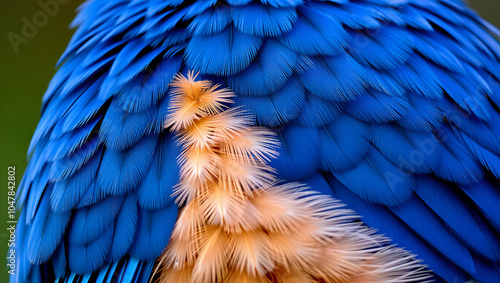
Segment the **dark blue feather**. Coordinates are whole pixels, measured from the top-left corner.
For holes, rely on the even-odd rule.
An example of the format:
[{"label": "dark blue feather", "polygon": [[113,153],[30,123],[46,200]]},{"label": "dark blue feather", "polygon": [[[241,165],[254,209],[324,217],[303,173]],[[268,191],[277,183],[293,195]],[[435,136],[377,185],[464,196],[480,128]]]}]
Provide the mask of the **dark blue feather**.
[{"label": "dark blue feather", "polygon": [[236,105],[243,106],[244,109],[248,109],[254,116],[255,114],[257,124],[270,127],[280,125],[292,120],[300,113],[305,102],[305,91],[299,81],[293,76],[289,81],[285,83],[283,87],[274,93],[267,96],[237,96],[235,99]]},{"label": "dark blue feather", "polygon": [[354,117],[363,121],[379,123],[393,121],[398,119],[405,115],[409,106],[407,98],[403,96],[393,96],[374,90],[370,91],[357,97],[352,101],[346,104],[345,111]]},{"label": "dark blue feather", "polygon": [[82,274],[94,271],[103,265],[111,248],[114,226],[110,224],[104,232],[95,240],[87,244],[79,245],[70,243],[68,246],[68,261],[70,269],[77,274]]},{"label": "dark blue feather", "polygon": [[498,180],[494,183],[484,180],[482,182],[468,186],[460,186],[463,191],[472,199],[479,209],[486,217],[490,223],[494,226],[496,230],[500,233],[500,218],[497,216],[500,215],[500,207],[498,204],[500,200],[500,194],[498,191]]},{"label": "dark blue feather", "polygon": [[81,198],[88,189],[93,181],[95,180],[101,159],[101,154],[96,154],[81,168],[77,172],[67,179],[60,180],[55,182],[50,199],[51,203],[51,207],[54,211],[61,212],[67,211],[74,208],[77,205]]},{"label": "dark blue feather", "polygon": [[424,96],[413,93],[408,93],[407,95],[408,101],[407,110],[405,114],[399,119],[396,121],[402,126],[411,130],[420,131],[430,131],[435,129],[439,127],[444,121],[444,114],[442,109],[438,100],[428,98]]},{"label": "dark blue feather", "polygon": [[113,236],[113,240],[109,256],[108,261],[113,262],[120,260],[121,258],[125,256],[131,245],[135,235],[138,218],[138,214],[137,197],[131,193],[125,200],[118,214],[114,224],[115,227]]},{"label": "dark blue feather", "polygon": [[475,273],[475,269],[473,260],[470,251],[453,236],[443,225],[441,221],[425,204],[418,196],[414,195],[402,205],[390,208],[398,217],[406,223],[417,233],[434,247],[451,260],[466,271],[470,273]]},{"label": "dark blue feather", "polygon": [[100,134],[100,139],[105,143],[108,148],[115,150],[124,150],[140,140],[147,131],[147,127],[151,122],[156,112],[154,108],[149,109],[145,111],[137,113],[129,113],[122,109],[117,101],[113,100],[103,119],[99,134]]},{"label": "dark blue feather", "polygon": [[321,147],[321,157],[322,167],[326,170],[338,172],[353,168],[362,162],[370,147],[369,140],[370,130],[368,125],[353,118],[347,115],[341,115],[332,123],[324,128],[320,131]]},{"label": "dark blue feather", "polygon": [[380,152],[375,148],[371,147],[364,159],[359,165],[352,169],[337,172],[333,172],[336,178],[365,201],[377,203],[392,206],[400,205],[412,195],[414,186],[414,176],[398,169],[382,156]]},{"label": "dark blue feather", "polygon": [[277,150],[279,154],[277,158],[273,160],[268,164],[277,170],[277,176],[282,179],[291,180],[300,180],[308,177],[316,171],[320,164],[319,165],[320,142],[319,133],[318,129],[293,125],[289,125],[284,129],[278,131],[278,135],[281,145]]},{"label": "dark blue feather", "polygon": [[231,14],[227,7],[220,7],[216,9],[211,9],[197,15],[190,23],[188,27],[189,31],[196,35],[208,35],[221,32],[223,30],[228,26],[231,21]]},{"label": "dark blue feather", "polygon": [[252,95],[256,96],[269,94],[276,91],[285,84],[292,75],[297,57],[295,52],[273,39],[266,40],[254,62],[243,71],[233,76],[227,77],[228,86],[234,90],[239,95]]},{"label": "dark blue feather", "polygon": [[343,103],[338,103],[321,99],[307,92],[306,91],[304,101],[302,103],[300,111],[298,115],[294,121],[298,124],[303,126],[310,127],[317,127],[324,126],[332,121],[338,117],[341,113],[343,109]]},{"label": "dark blue feather", "polygon": [[144,137],[134,145],[127,149],[120,151],[114,150],[109,148],[104,152],[99,171],[97,180],[97,184],[103,192],[115,195],[121,195],[131,191],[137,187],[143,179],[153,159],[158,139],[157,135],[151,135]]},{"label": "dark blue feather", "polygon": [[129,252],[130,255],[140,260],[152,260],[159,256],[167,245],[169,241],[172,230],[177,219],[177,205],[173,204],[161,210],[151,210],[139,209],[139,213],[136,234]]},{"label": "dark blue feather", "polygon": [[433,179],[429,177],[419,177],[417,180],[415,190],[419,196],[456,234],[460,240],[483,256],[493,260],[498,260],[500,256],[500,240],[495,236],[495,232],[491,230],[469,206],[452,189],[444,183]]},{"label": "dark blue feather", "polygon": [[419,258],[423,259],[424,263],[433,267],[434,272],[443,278],[451,281],[456,280],[459,282],[466,282],[467,274],[431,246],[414,232],[403,222],[399,219],[386,208],[382,206],[365,201],[361,199],[346,187],[333,178],[328,178],[329,185],[333,191],[331,194],[340,199],[359,214],[362,215],[362,221],[368,225],[375,228],[380,232],[391,238],[395,243],[404,248],[417,254]]},{"label": "dark blue feather", "polygon": [[158,143],[154,158],[148,171],[143,180],[137,189],[138,202],[141,207],[147,209],[160,209],[165,207],[171,205],[173,201],[172,196],[173,187],[179,182],[179,169],[177,163],[177,158],[180,153],[180,148],[176,145],[174,136],[170,134],[162,134]]},{"label": "dark blue feather", "polygon": [[105,232],[108,227],[112,227],[115,219],[119,212],[123,202],[123,197],[110,196],[91,206],[79,209],[74,212],[72,217],[70,226],[68,228],[68,240],[71,245],[85,245],[93,242]]},{"label": "dark blue feather", "polygon": [[66,251],[64,241],[61,241],[61,242],[51,258],[54,271],[55,278],[64,276],[66,274],[67,266]]},{"label": "dark blue feather", "polygon": [[85,164],[89,161],[91,157],[96,155],[100,156],[103,154],[100,150],[100,142],[98,137],[94,137],[87,140],[80,148],[76,149],[73,153],[66,157],[57,160],[51,163],[50,172],[49,176],[50,180],[58,180],[65,179],[71,176]]},{"label": "dark blue feather", "polygon": [[435,174],[442,179],[462,184],[472,184],[481,180],[484,175],[484,171],[480,164],[465,145],[458,139],[452,130],[447,127],[441,127],[438,131],[437,137],[441,140],[441,143],[429,144],[429,150],[433,151],[435,150],[441,154],[439,166],[434,171]]},{"label": "dark blue feather", "polygon": [[352,100],[357,96],[365,92],[367,84],[365,79],[366,73],[363,67],[347,54],[343,54],[336,57],[325,57],[312,60],[314,67],[306,70],[300,77],[302,84],[313,94],[323,99],[337,101],[345,101]]},{"label": "dark blue feather", "polygon": [[176,73],[178,73],[180,69],[182,61],[181,57],[177,56],[170,58],[165,58],[161,61],[153,68],[145,71],[139,74],[125,85],[117,96],[118,102],[126,112],[138,112],[147,111],[152,105],[156,105],[160,99],[164,96],[167,91],[169,85]]},{"label": "dark blue feather", "polygon": [[429,174],[437,167],[440,161],[440,153],[428,146],[439,142],[433,134],[429,132],[415,132],[403,129],[391,124],[377,124],[372,126],[371,132],[372,132],[371,140],[375,147],[395,166],[407,172],[422,174],[424,173]]}]

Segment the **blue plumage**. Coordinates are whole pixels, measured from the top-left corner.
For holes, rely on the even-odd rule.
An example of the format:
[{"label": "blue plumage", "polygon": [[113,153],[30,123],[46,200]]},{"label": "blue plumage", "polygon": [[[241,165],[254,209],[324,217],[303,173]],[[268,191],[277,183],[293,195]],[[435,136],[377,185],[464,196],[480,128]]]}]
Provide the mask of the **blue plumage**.
[{"label": "blue plumage", "polygon": [[156,258],[167,245],[177,216],[177,208],[172,199],[172,188],[178,181],[177,156],[180,150],[173,136],[162,129],[171,96],[169,84],[176,73],[190,70],[236,91],[235,103],[254,115],[258,124],[272,128],[280,141],[279,157],[270,163],[282,180],[309,182],[313,189],[335,196],[361,215],[363,221],[391,238],[395,244],[415,252],[435,272],[435,279],[461,282],[474,278],[482,282],[499,281],[500,185],[500,45],[497,39],[500,31],[469,10],[460,0],[309,0],[236,0],[216,1],[148,0],[89,0],[82,7],[72,26],[79,27],[58,63],[59,68],[43,97],[42,115],[28,150],[31,159],[19,189],[17,203],[21,210],[17,231],[18,276],[18,282],[39,282],[60,276],[59,282],[146,282]]}]

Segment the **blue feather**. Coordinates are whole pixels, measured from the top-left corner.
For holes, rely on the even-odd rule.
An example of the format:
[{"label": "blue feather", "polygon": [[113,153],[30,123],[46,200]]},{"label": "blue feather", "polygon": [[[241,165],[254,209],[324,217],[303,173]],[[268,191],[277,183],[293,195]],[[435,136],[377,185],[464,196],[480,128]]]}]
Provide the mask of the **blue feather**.
[{"label": "blue feather", "polygon": [[185,52],[185,59],[188,67],[206,74],[219,75],[232,75],[243,70],[249,65],[256,55],[261,46],[263,41],[261,37],[240,33],[236,28],[229,27],[219,33],[207,36],[194,35],[189,42]]},{"label": "blue feather", "polygon": [[100,139],[105,143],[108,148],[115,150],[123,150],[131,146],[139,141],[147,131],[147,127],[151,122],[156,112],[154,108],[149,109],[145,111],[137,113],[129,113],[123,110],[117,101],[113,100],[106,113],[103,119],[99,134],[100,134]]},{"label": "blue feather", "polygon": [[347,115],[341,115],[331,124],[327,126],[320,132],[321,146],[321,160],[323,169],[331,171],[340,172],[353,168],[362,162],[370,147],[369,140],[370,130],[368,125],[353,118]]},{"label": "blue feather", "polygon": [[278,135],[281,145],[277,150],[279,154],[277,158],[272,160],[269,165],[275,169],[276,169],[278,178],[289,180],[300,180],[306,178],[316,172],[319,165],[320,149],[319,131],[315,128],[302,127],[294,125],[289,125],[284,129],[279,131]]},{"label": "blue feather", "polygon": [[500,215],[500,206],[497,204],[500,203],[500,194],[498,191],[498,180],[494,183],[485,180],[479,183],[467,186],[461,185],[460,188],[472,199],[479,209],[483,213],[490,223],[494,226],[496,230],[500,233],[500,218],[497,216]]},{"label": "blue feather", "polygon": [[291,30],[292,26],[297,27],[297,25],[294,26],[297,16],[295,9],[291,8],[276,8],[259,4],[254,2],[246,5],[233,7],[231,15],[235,27],[242,32],[255,35],[275,37]]},{"label": "blue feather", "polygon": [[159,256],[167,245],[169,241],[172,230],[177,219],[177,205],[173,204],[161,210],[151,210],[139,209],[139,213],[136,234],[129,252],[130,255],[140,260],[152,260]]},{"label": "blue feather", "polygon": [[481,146],[475,142],[465,134],[459,134],[467,147],[468,147],[470,151],[481,164],[498,179],[500,179],[500,157]]},{"label": "blue feather", "polygon": [[96,154],[81,168],[77,172],[67,179],[60,180],[55,182],[50,199],[51,201],[51,208],[57,212],[63,212],[74,208],[96,177],[101,158],[101,154]]},{"label": "blue feather", "polygon": [[44,193],[51,184],[49,182],[49,171],[47,167],[44,167],[38,174],[34,181],[29,189],[30,191],[30,196],[29,196],[26,209],[27,209],[27,220],[26,224],[31,223],[36,214],[39,207],[40,202]]},{"label": "blue feather", "polygon": [[223,30],[230,24],[231,20],[231,14],[228,8],[224,7],[220,7],[215,9],[211,9],[199,14],[189,23],[188,30],[196,35],[208,35],[221,32]]},{"label": "blue feather", "polygon": [[126,112],[140,112],[148,110],[152,106],[157,104],[167,91],[169,85],[176,73],[178,73],[180,69],[182,61],[181,57],[177,56],[170,58],[165,58],[161,61],[151,70],[149,69],[141,73],[126,84],[117,96],[118,102]]},{"label": "blue feather", "polygon": [[336,57],[326,57],[310,60],[314,63],[314,68],[307,69],[300,77],[302,84],[313,94],[323,99],[337,101],[347,101],[352,100],[357,96],[365,92],[367,84],[365,79],[366,73],[363,67],[347,54],[343,54]]},{"label": "blue feather", "polygon": [[336,2],[344,4],[340,6],[334,5],[329,5],[329,3],[320,3],[314,2],[310,4],[310,6],[335,19],[341,23],[353,29],[374,29],[380,27],[381,23],[379,22],[378,18],[382,17],[381,13],[377,11],[377,10],[365,5],[351,2],[344,0],[336,0]]},{"label": "blue feather", "polygon": [[148,45],[148,44],[139,39],[135,39],[128,42],[123,47],[118,54],[114,60],[112,65],[109,71],[109,76],[117,76],[125,70],[131,63]]},{"label": "blue feather", "polygon": [[407,106],[407,110],[405,114],[399,119],[396,121],[402,126],[411,130],[420,131],[430,131],[435,129],[439,127],[444,121],[444,114],[442,109],[438,100],[431,99],[414,93],[408,93],[407,97],[409,102]]},{"label": "blue feather", "polygon": [[443,95],[443,91],[439,83],[439,80],[433,69],[423,58],[419,58],[419,56],[412,56],[408,61],[408,65],[403,65],[388,72],[395,80],[409,91],[431,98],[441,98]]},{"label": "blue feather", "polygon": [[330,123],[340,115],[343,109],[343,104],[330,101],[323,100],[307,92],[306,93],[305,98],[300,107],[300,111],[298,115],[294,120],[297,124],[308,127],[317,127],[324,126],[329,123]]},{"label": "blue feather", "polygon": [[333,173],[337,179],[365,201],[392,206],[399,205],[406,201],[412,195],[414,186],[414,176],[400,170],[383,157],[375,148],[371,147],[364,159],[358,166],[352,169]]},{"label": "blue feather", "polygon": [[50,156],[48,160],[52,162],[59,159],[63,158],[71,154],[85,143],[85,142],[92,134],[96,132],[96,126],[101,120],[102,116],[97,116],[81,127],[70,132],[66,133],[60,138],[54,140],[50,140],[48,144],[46,145],[47,155]]},{"label": "blue feather", "polygon": [[335,19],[317,10],[312,9],[302,5],[299,9],[299,16],[292,30],[278,38],[281,42],[299,53],[306,55],[337,55],[345,50],[349,36],[340,23]]},{"label": "blue feather", "polygon": [[413,40],[415,47],[415,49],[429,60],[451,71],[459,73],[463,73],[464,69],[462,64],[455,54],[450,50],[437,41],[426,35],[429,33],[415,33],[415,36],[413,36]]},{"label": "blue feather", "polygon": [[438,136],[442,143],[429,144],[429,150],[433,151],[435,150],[441,154],[439,166],[434,171],[435,174],[442,179],[462,184],[470,185],[481,180],[484,175],[484,171],[479,162],[475,158],[470,151],[455,135],[448,127],[444,126],[439,129]]},{"label": "blue feather", "polygon": [[[293,7],[301,5],[303,2],[303,0],[260,0],[264,5],[268,4],[274,7]],[[242,0],[235,0],[241,2]]]},{"label": "blue feather", "polygon": [[388,25],[381,28],[354,33],[350,36],[354,39],[352,43],[349,47],[350,53],[357,61],[369,67],[372,67],[378,69],[392,69],[406,62],[413,53],[412,49],[414,45],[410,34],[402,28],[396,26]]},{"label": "blue feather", "polygon": [[124,198],[120,197],[110,196],[91,206],[76,210],[73,214],[70,226],[68,228],[68,240],[71,245],[85,245],[94,241],[104,233],[108,227],[113,226],[113,223],[119,212]]},{"label": "blue feather", "polygon": [[138,212],[137,199],[134,194],[130,194],[125,200],[119,212],[114,225],[115,227],[113,238],[113,243],[112,243],[108,261],[113,262],[120,260],[124,256],[125,256],[131,245],[135,235],[138,218]]},{"label": "blue feather", "polygon": [[82,274],[92,272],[99,268],[104,264],[111,247],[114,227],[111,224],[98,238],[91,242],[83,245],[73,244],[68,244],[68,259],[70,270],[78,274]]},{"label": "blue feather", "polygon": [[158,143],[154,158],[148,171],[143,180],[137,189],[138,202],[141,207],[147,209],[160,209],[172,204],[173,200],[171,195],[173,187],[179,182],[179,169],[177,163],[177,158],[180,153],[180,148],[176,145],[174,136],[170,134],[162,134]]},{"label": "blue feather", "polygon": [[406,114],[409,104],[406,97],[396,96],[391,96],[381,92],[372,90],[355,98],[355,100],[349,102],[346,106],[345,111],[354,117],[363,121],[379,123],[387,122],[397,120]]},{"label": "blue feather", "polygon": [[239,95],[265,95],[276,91],[285,84],[292,75],[297,56],[295,52],[291,50],[277,41],[272,39],[266,40],[254,62],[243,71],[233,76],[229,76],[227,79],[228,86],[234,90]]},{"label": "blue feather", "polygon": [[37,214],[33,222],[27,243],[27,247],[28,257],[31,262],[38,265],[47,261],[52,255],[58,246],[62,238],[67,225],[70,219],[71,213],[67,212],[59,213],[55,212],[50,209],[50,197],[52,189],[49,185],[43,195],[39,205],[39,209],[37,210]]},{"label": "blue feather", "polygon": [[51,163],[49,179],[53,181],[57,181],[63,179],[69,178],[71,176],[85,164],[95,155],[101,156],[102,152],[99,151],[100,147],[100,142],[98,137],[94,137],[86,141],[81,147],[77,149],[71,154],[61,159],[59,159]]},{"label": "blue feather", "polygon": [[443,183],[428,177],[419,177],[417,180],[415,190],[419,196],[457,235],[465,244],[481,254],[483,256],[493,260],[498,260],[500,257],[500,240],[495,236],[495,232],[485,225],[484,220],[479,220],[479,216],[448,186]]},{"label": "blue feather", "polygon": [[115,195],[121,195],[131,191],[137,187],[143,179],[153,159],[158,139],[157,135],[151,135],[142,138],[139,142],[127,149],[122,151],[113,150],[108,148],[104,153],[98,173],[97,184],[103,192]]},{"label": "blue feather", "polygon": [[340,199],[359,214],[363,216],[362,218],[363,222],[370,226],[375,228],[381,233],[385,234],[401,247],[405,248],[410,251],[417,254],[419,258],[423,259],[425,264],[432,266],[434,272],[443,278],[451,281],[456,280],[459,282],[466,282],[467,274],[442,255],[415,233],[404,223],[386,208],[379,205],[364,201],[343,185],[333,178],[328,178],[329,185],[333,191],[331,194]]},{"label": "blue feather", "polygon": [[422,174],[424,173],[429,174],[437,167],[440,161],[440,154],[427,145],[439,143],[436,137],[431,132],[414,132],[402,129],[390,124],[377,124],[372,126],[372,134],[371,139],[375,147],[395,166],[407,172]]},{"label": "blue feather", "polygon": [[66,255],[66,251],[64,241],[61,241],[61,242],[56,250],[52,256],[52,263],[54,271],[54,274],[56,278],[64,276],[66,274],[67,264]]},{"label": "blue feather", "polygon": [[293,76],[282,88],[268,96],[244,96],[240,95],[235,98],[236,105],[239,105],[248,110],[255,116],[257,124],[270,127],[281,125],[295,118],[300,113],[305,101],[305,91],[299,81]]},{"label": "blue feather", "polygon": [[470,273],[475,273],[474,263],[471,255],[468,249],[462,244],[443,226],[441,221],[425,204],[421,199],[414,195],[402,205],[390,208],[398,217],[406,223],[417,233],[434,247],[451,260],[466,271]]},{"label": "blue feather", "polygon": [[102,78],[99,78],[87,88],[85,92],[80,95],[80,97],[75,100],[74,104],[70,107],[65,115],[62,126],[62,131],[67,132],[73,130],[76,128],[81,126],[86,123],[102,108],[106,106],[106,100],[100,98],[97,94],[103,80]]}]

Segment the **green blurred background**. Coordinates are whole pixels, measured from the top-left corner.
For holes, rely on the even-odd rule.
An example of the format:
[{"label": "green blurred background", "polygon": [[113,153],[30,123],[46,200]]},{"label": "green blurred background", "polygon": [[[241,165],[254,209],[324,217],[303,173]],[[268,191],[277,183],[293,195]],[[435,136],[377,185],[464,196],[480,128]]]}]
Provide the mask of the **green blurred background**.
[{"label": "green blurred background", "polygon": [[[2,266],[0,270],[0,282],[7,282],[7,271],[5,257],[7,253],[7,241],[9,235],[7,231],[7,166],[16,166],[16,176],[19,183],[27,163],[26,152],[32,135],[38,122],[41,104],[41,98],[49,82],[55,71],[55,63],[64,50],[73,32],[68,26],[75,15],[75,10],[84,1],[80,0],[45,0],[37,1],[15,0],[0,0],[0,172],[4,179],[1,183],[0,198],[0,262]],[[469,2],[482,16],[497,26],[500,26],[500,16],[498,16],[500,1],[496,0],[477,0]],[[20,42],[17,47],[16,53],[10,41],[16,39],[13,34],[21,36],[24,24],[23,17],[32,21],[34,15],[39,26],[38,31],[31,31],[34,35],[25,42]],[[45,18],[39,14],[43,9],[40,3],[51,3],[56,5],[48,5],[50,14]]]}]

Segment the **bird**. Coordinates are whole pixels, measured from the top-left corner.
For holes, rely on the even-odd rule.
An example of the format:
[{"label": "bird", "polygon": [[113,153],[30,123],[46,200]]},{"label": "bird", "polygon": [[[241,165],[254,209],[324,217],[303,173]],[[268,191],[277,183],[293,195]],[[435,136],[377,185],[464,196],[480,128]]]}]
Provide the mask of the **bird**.
[{"label": "bird", "polygon": [[[193,282],[283,282],[292,277],[329,282],[355,282],[345,278],[356,275],[355,268],[373,266],[364,270],[373,275],[400,268],[398,274],[370,279],[364,277],[357,282],[362,282],[419,282],[500,282],[500,30],[480,17],[462,0],[125,0],[88,0],[83,4],[71,26],[75,32],[42,99],[41,117],[28,150],[30,160],[16,195],[19,218],[16,230],[16,274],[10,277],[11,282]],[[247,205],[221,215],[219,207],[196,208],[224,187],[227,199],[238,196],[239,203],[258,203],[301,212],[286,228],[277,210],[251,210]],[[298,233],[309,240],[315,251],[302,257],[283,253],[280,243],[296,249],[305,243],[293,239]],[[203,256],[210,239],[232,257],[230,261],[211,250],[212,258]],[[237,244],[254,238],[265,239],[267,249],[257,245],[246,250]],[[246,165],[247,175],[229,170],[235,160]],[[263,252],[257,264],[244,255],[257,249]],[[228,145],[247,141],[257,146],[251,149]],[[341,250],[353,257],[344,270]],[[325,259],[313,266],[306,256]],[[314,220],[315,227],[302,224],[305,218]],[[189,244],[191,237],[202,244]],[[302,274],[284,274],[292,269]],[[205,180],[206,186],[191,180]],[[278,230],[287,236],[275,237]]]}]

